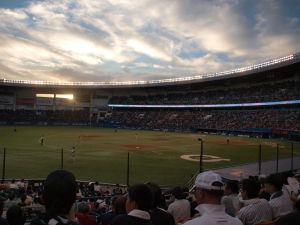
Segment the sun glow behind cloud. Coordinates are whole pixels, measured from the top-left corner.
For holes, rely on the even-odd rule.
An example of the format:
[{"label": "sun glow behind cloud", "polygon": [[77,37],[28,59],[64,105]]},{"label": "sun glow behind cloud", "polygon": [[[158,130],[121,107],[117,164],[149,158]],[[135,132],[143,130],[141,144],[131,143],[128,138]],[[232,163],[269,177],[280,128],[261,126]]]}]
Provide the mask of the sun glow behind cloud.
[{"label": "sun glow behind cloud", "polygon": [[149,45],[141,41],[135,39],[131,39],[127,41],[127,45],[133,49],[135,51],[149,56],[153,58],[159,59],[164,61],[168,61],[168,62],[172,60],[169,56],[165,54],[161,51],[155,49]]}]

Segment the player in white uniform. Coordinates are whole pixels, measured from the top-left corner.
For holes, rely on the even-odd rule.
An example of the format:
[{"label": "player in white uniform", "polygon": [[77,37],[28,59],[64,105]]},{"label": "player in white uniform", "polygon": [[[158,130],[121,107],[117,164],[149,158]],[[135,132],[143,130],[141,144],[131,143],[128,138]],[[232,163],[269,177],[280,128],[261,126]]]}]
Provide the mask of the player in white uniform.
[{"label": "player in white uniform", "polygon": [[44,135],[42,135],[39,140],[40,145],[43,146],[44,144],[45,139]]},{"label": "player in white uniform", "polygon": [[71,152],[71,156],[72,162],[75,162],[76,149],[74,145],[70,151]]}]

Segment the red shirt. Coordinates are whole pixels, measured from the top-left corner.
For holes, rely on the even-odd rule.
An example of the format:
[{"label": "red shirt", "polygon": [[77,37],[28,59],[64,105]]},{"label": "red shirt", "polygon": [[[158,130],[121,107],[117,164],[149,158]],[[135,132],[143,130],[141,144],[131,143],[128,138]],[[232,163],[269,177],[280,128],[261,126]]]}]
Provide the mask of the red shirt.
[{"label": "red shirt", "polygon": [[88,214],[84,214],[81,213],[77,214],[77,216],[78,220],[81,225],[97,225],[96,220],[96,218]]}]

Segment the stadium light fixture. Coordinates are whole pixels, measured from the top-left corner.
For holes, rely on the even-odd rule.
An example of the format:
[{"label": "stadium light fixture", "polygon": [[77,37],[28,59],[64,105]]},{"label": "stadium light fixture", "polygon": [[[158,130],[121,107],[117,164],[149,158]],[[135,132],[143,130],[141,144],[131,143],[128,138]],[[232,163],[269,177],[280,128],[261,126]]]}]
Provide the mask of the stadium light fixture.
[{"label": "stadium light fixture", "polygon": [[37,92],[36,97],[43,98],[54,98],[54,94],[48,94],[38,93]]},{"label": "stadium light fixture", "polygon": [[61,98],[66,99],[73,100],[73,96],[74,98],[73,94],[56,94],[56,98]]}]

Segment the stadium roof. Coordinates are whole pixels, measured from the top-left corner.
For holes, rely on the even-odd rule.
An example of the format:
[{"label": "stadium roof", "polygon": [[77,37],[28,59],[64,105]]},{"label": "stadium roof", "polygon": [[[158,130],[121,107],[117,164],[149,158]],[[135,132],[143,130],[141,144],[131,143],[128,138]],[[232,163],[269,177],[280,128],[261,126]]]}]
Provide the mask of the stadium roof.
[{"label": "stadium roof", "polygon": [[210,80],[226,78],[231,77],[237,77],[247,75],[254,73],[266,71],[278,68],[295,63],[300,62],[300,53],[295,53],[297,54],[293,54],[279,58],[274,59],[269,61],[254,65],[221,72],[213,73],[201,74],[193,76],[165,79],[160,80],[140,81],[111,82],[61,82],[45,81],[23,80],[10,80],[4,78],[0,79],[0,85],[9,86],[36,87],[36,86],[43,87],[93,87],[106,88],[129,87],[146,87],[153,86],[174,85],[190,83],[199,82],[199,81],[208,79]]}]

